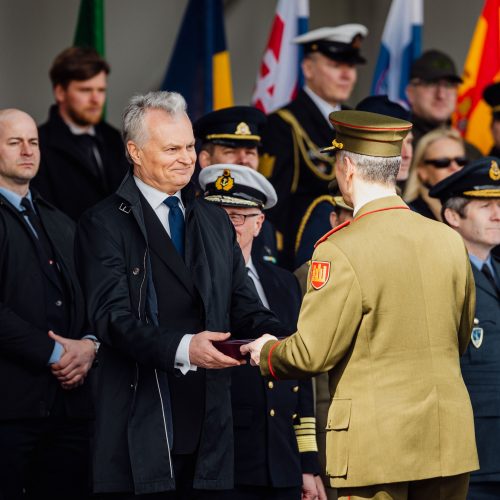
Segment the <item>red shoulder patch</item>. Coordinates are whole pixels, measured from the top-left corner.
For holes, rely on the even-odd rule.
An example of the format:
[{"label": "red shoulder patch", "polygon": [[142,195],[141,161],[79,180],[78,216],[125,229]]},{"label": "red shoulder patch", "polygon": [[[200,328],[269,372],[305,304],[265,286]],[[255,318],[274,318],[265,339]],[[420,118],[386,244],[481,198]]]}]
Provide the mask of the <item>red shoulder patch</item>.
[{"label": "red shoulder patch", "polygon": [[311,263],[310,274],[310,280],[311,284],[314,289],[318,290],[324,287],[328,281],[330,277],[331,263],[322,261],[314,261],[314,259]]},{"label": "red shoulder patch", "polygon": [[339,225],[332,229],[324,235],[315,243],[314,248],[316,248],[319,244],[323,242],[331,235],[343,228],[349,225],[351,221],[345,221],[345,222]]}]

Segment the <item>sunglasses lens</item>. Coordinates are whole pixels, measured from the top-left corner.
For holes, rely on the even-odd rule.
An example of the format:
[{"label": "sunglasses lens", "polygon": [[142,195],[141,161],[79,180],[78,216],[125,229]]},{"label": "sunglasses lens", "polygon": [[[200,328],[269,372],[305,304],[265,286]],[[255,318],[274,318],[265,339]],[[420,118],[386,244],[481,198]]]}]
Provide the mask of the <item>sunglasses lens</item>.
[{"label": "sunglasses lens", "polygon": [[465,157],[458,157],[454,158],[444,158],[428,159],[424,162],[433,166],[436,168],[446,168],[451,165],[452,161],[455,161],[457,165],[462,167],[466,165],[469,160]]},{"label": "sunglasses lens", "polygon": [[455,157],[455,162],[460,166],[462,167],[466,165],[468,163],[468,159],[465,157],[457,157],[456,159]]}]

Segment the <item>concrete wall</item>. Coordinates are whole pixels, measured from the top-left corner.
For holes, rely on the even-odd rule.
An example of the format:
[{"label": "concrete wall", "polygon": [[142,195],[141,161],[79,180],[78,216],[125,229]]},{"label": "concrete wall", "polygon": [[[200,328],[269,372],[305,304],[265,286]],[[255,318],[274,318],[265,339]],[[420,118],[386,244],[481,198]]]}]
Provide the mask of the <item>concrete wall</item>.
[{"label": "concrete wall", "polygon": [[[18,107],[30,113],[40,122],[45,120],[52,98],[48,70],[55,55],[72,42],[80,0],[0,0],[0,107]],[[108,120],[118,126],[121,112],[131,94],[158,88],[162,80],[177,33],[187,0],[106,0],[106,55],[112,67],[109,83],[108,106]],[[227,41],[231,54],[236,104],[245,104],[249,102],[263,51],[266,43],[276,4],[276,0],[225,0]],[[352,99],[353,104],[368,94],[379,47],[380,38],[391,0],[310,0],[310,28],[360,21],[371,31],[362,49],[370,63],[360,69],[358,85]],[[484,0],[424,0],[424,48],[439,48],[451,54],[460,69],[463,65],[474,28]]]}]

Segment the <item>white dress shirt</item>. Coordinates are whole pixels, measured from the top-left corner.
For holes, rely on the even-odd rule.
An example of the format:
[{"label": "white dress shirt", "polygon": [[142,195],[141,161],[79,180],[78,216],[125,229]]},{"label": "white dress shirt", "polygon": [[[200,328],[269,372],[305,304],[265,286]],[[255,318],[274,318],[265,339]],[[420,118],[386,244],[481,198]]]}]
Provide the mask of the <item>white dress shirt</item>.
[{"label": "white dress shirt", "polygon": [[329,119],[330,113],[341,110],[341,105],[333,106],[329,103],[320,97],[315,93],[308,87],[304,85],[303,89],[305,93],[309,96],[321,113],[325,118],[330,127],[334,128],[333,127]]},{"label": "white dress shirt", "polygon": [[[171,195],[169,195],[141,181],[138,177],[134,176],[134,180],[138,188],[146,200],[150,205],[158,217],[160,222],[170,237],[170,229],[168,221],[169,208],[163,201]],[[182,374],[186,374],[190,370],[196,371],[198,368],[190,363],[189,354],[189,346],[193,335],[187,334],[182,337],[177,349],[175,357],[175,367],[180,370]],[[185,208],[182,202],[180,191],[171,196],[176,196],[179,200],[179,207],[185,217]]]},{"label": "white dress shirt", "polygon": [[259,277],[256,270],[251,257],[246,265],[248,270],[248,274],[252,280],[254,284],[260,299],[263,305],[268,309],[270,309],[269,304]]}]

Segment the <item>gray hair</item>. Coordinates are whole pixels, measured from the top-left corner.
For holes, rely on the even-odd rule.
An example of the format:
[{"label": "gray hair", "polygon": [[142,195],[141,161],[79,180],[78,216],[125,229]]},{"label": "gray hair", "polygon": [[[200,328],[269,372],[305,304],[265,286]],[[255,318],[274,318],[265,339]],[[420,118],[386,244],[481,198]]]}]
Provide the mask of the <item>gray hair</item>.
[{"label": "gray hair", "polygon": [[[138,144],[143,144],[147,139],[147,134],[144,125],[144,119],[148,110],[163,110],[169,115],[173,116],[186,113],[187,107],[185,99],[179,93],[164,91],[153,91],[143,95],[136,95],[132,97],[124,111],[122,118],[122,135],[125,147],[128,141],[132,141]],[[126,148],[127,157],[131,162],[131,159]]]},{"label": "gray hair", "polygon": [[344,150],[340,150],[337,155],[336,162],[343,162],[345,157],[349,158],[355,165],[361,177],[368,182],[383,184],[395,185],[401,162],[401,156],[389,157],[380,157],[360,154]]},{"label": "gray hair", "polygon": [[456,196],[448,199],[442,204],[441,215],[442,219],[445,223],[449,225],[447,220],[444,214],[446,209],[450,209],[454,211],[463,219],[466,217],[466,208],[468,204],[469,204],[471,200],[464,197]]}]

